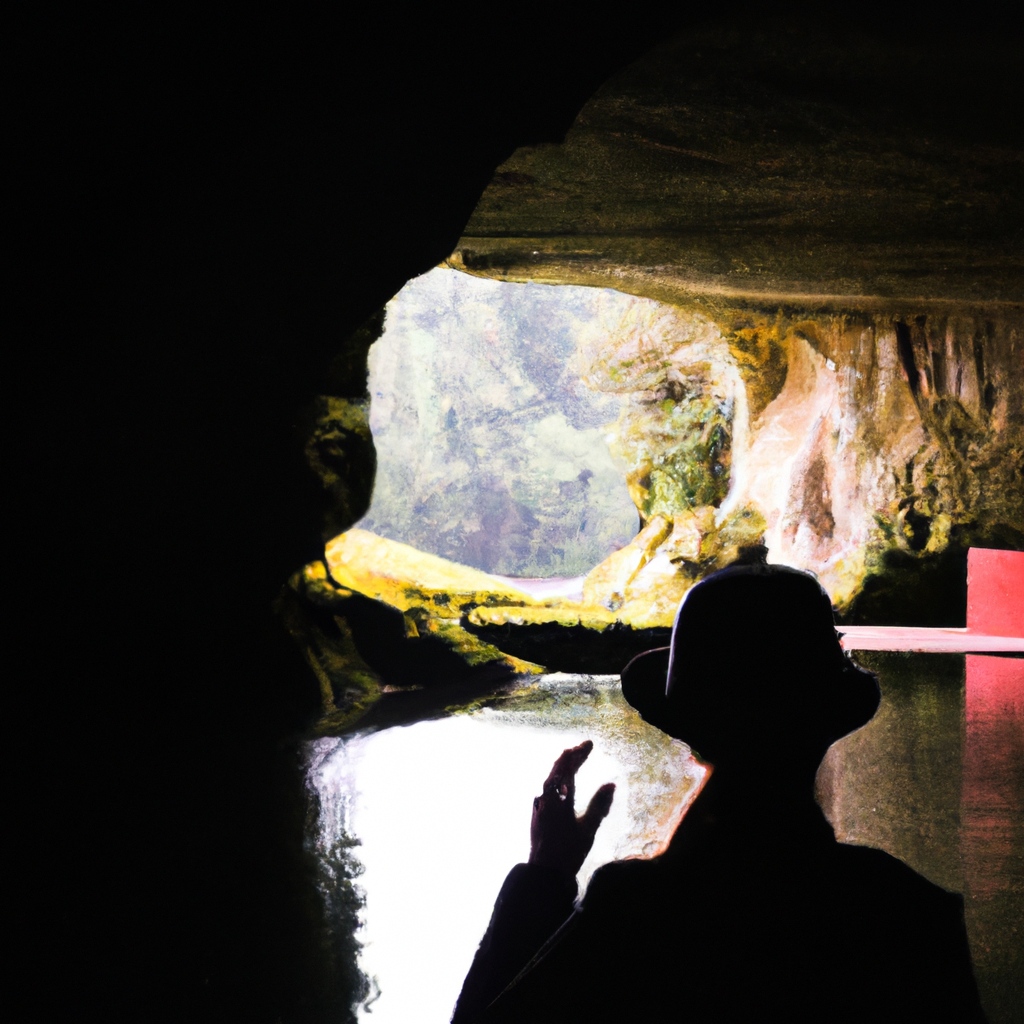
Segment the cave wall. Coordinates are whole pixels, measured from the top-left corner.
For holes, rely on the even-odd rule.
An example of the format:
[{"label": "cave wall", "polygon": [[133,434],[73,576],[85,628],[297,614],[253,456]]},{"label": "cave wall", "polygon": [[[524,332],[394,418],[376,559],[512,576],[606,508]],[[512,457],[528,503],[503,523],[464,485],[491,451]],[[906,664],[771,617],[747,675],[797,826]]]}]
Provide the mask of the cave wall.
[{"label": "cave wall", "polygon": [[661,532],[626,585],[639,599],[645,589],[662,589],[677,602],[691,581],[734,556],[738,545],[764,537],[774,560],[815,572],[842,611],[851,605],[869,575],[883,572],[891,553],[924,560],[979,537],[1024,538],[1024,487],[1020,455],[1024,441],[1024,363],[1020,320],[959,313],[905,317],[867,314],[768,315],[737,311],[712,319],[676,306],[638,298],[611,335],[583,342],[591,351],[585,378],[591,386],[629,395],[613,439],[644,527]]},{"label": "cave wall", "polygon": [[742,483],[734,499],[757,507],[766,518],[766,540],[776,559],[817,573],[839,607],[845,608],[856,596],[868,575],[883,571],[888,551],[920,558],[938,554],[952,542],[963,545],[998,532],[1024,539],[1024,491],[1020,455],[1024,438],[1024,366],[1020,320],[996,320],[959,313],[901,318],[831,315],[787,323],[773,338],[785,352],[786,375],[777,395],[752,416]]},{"label": "cave wall", "polygon": [[[692,33],[671,42],[613,78],[587,103],[562,143],[522,147],[497,169],[445,266],[494,282],[615,289],[626,309],[599,328],[575,324],[579,381],[624,403],[609,443],[639,516],[640,534],[590,571],[580,607],[515,611],[516,619],[665,628],[689,585],[733,558],[740,546],[764,539],[774,560],[814,571],[849,621],[960,623],[966,546],[1024,547],[1024,359],[1024,277],[1019,228],[1022,167],[1014,140],[996,114],[940,92],[916,53],[919,74],[897,97],[884,82],[884,69],[904,58],[894,41],[849,45],[808,30]],[[336,513],[324,529],[325,541],[351,526],[370,496],[372,452],[366,397],[318,400],[307,454]],[[1000,89],[1006,65],[982,61],[975,81]],[[338,361],[363,366],[368,339],[359,336]],[[423,502],[407,518],[447,527]],[[434,404],[455,427],[459,412],[439,391]],[[478,540],[498,525],[483,501]],[[504,623],[494,608],[471,612],[496,628]],[[488,342],[465,338],[467,364]],[[520,362],[534,358],[524,335]],[[457,543],[440,553],[459,560]],[[567,372],[574,359],[559,350]]]},{"label": "cave wall", "polygon": [[773,310],[780,301],[811,310],[821,305],[903,314],[920,302],[1019,304],[1024,298],[1024,253],[1021,238],[1024,166],[1019,158],[1019,125],[1008,121],[1000,101],[1020,88],[1012,42],[978,51],[964,39],[957,61],[970,60],[970,76],[949,76],[937,54],[910,48],[897,36],[870,40],[833,33],[820,23],[780,26],[769,17],[760,25],[690,32],[662,45],[606,82],[585,105],[561,144],[522,147],[495,171],[451,258],[469,271],[519,280],[602,284],[665,301],[700,301],[706,308],[732,300]]},{"label": "cave wall", "polygon": [[[1012,88],[1012,74],[994,49],[975,54],[972,88],[954,97],[926,57],[895,39],[841,40],[815,26],[687,33],[654,51],[607,82],[590,100],[561,144],[521,148],[496,170],[449,262],[471,274],[497,279],[611,287],[659,305],[644,328],[625,324],[608,348],[633,344],[633,364],[622,380],[597,383],[629,393],[631,424],[621,422],[627,478],[644,525],[661,514],[661,537],[639,558],[668,585],[672,575],[656,553],[669,543],[675,565],[701,574],[720,564],[730,547],[713,536],[727,514],[747,511],[747,533],[762,523],[772,558],[816,572],[841,610],[852,610],[867,581],[900,568],[901,587],[915,589],[915,573],[969,544],[1024,547],[1024,491],[1020,470],[1024,439],[1024,252],[1020,243],[1022,166],[1014,130],[976,96],[984,89]],[[719,360],[719,397],[711,405],[705,369],[683,370],[679,339],[701,323],[724,340],[732,359]],[[725,382],[725,362],[744,386]],[[886,70],[900,66],[899,90]],[[678,364],[655,372],[658,358]]]}]

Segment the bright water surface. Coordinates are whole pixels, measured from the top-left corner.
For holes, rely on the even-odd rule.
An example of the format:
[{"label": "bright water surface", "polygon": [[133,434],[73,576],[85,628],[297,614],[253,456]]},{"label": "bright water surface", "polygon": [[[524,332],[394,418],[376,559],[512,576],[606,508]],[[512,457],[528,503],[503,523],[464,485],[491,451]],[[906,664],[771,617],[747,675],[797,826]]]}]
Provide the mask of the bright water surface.
[{"label": "bright water surface", "polygon": [[[344,828],[362,840],[355,852],[366,871],[357,881],[366,893],[361,967],[379,982],[381,995],[364,1018],[376,1022],[447,1021],[507,870],[528,855],[531,806],[554,759],[566,747],[591,738],[596,748],[578,777],[578,811],[606,780],[618,783],[615,802],[581,874],[582,885],[597,866],[614,858],[655,853],[695,790],[702,771],[685,746],[648,726],[623,702],[616,677],[548,676],[540,684],[546,700],[339,740],[325,739],[312,744],[310,780],[321,796],[325,840]],[[965,656],[873,652],[858,659],[879,674],[883,703],[872,722],[832,747],[819,773],[819,800],[842,840],[886,849],[936,883],[963,894],[975,968],[990,1024],[1010,1024],[1022,1006],[1019,923],[1024,913],[1024,660],[1002,661],[999,685],[966,679]]]}]

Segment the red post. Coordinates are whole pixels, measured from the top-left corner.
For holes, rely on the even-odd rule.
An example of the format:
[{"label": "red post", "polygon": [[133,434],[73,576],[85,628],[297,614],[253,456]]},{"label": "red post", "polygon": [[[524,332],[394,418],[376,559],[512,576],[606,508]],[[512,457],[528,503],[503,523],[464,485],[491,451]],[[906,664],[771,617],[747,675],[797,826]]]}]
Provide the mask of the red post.
[{"label": "red post", "polygon": [[[996,987],[981,986],[996,1005],[985,1005],[992,1019],[1012,1019],[1013,1007],[1024,1007],[1024,973],[1015,959],[1021,943],[1021,923],[1024,919],[1024,658],[968,654],[966,658],[966,719],[961,812],[961,853],[964,875],[966,916],[977,973],[1000,979]],[[1020,637],[1024,623],[1024,552],[971,549],[968,554],[968,632]]]},{"label": "red post", "polygon": [[967,632],[994,636],[1017,637],[1024,636],[1024,552],[970,548],[968,552],[968,587]]}]

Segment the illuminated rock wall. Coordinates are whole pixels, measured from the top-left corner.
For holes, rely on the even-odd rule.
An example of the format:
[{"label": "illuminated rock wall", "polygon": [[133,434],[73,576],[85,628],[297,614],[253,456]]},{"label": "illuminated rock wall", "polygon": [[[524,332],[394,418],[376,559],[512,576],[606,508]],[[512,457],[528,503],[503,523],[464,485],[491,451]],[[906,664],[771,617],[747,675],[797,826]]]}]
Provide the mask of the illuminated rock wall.
[{"label": "illuminated rock wall", "polygon": [[1020,470],[1024,444],[1024,340],[1016,324],[968,317],[922,316],[911,322],[832,316],[787,325],[779,341],[786,354],[787,371],[783,388],[751,421],[748,447],[734,453],[735,501],[754,505],[767,519],[766,541],[775,559],[815,571],[840,607],[851,601],[868,573],[880,570],[885,552],[894,548],[918,557],[942,551],[956,530],[980,534],[1001,527],[1024,532],[1024,480]]},{"label": "illuminated rock wall", "polygon": [[[439,271],[410,285],[393,307],[394,327],[371,354],[374,404],[370,415],[381,458],[372,507],[361,526],[459,562],[523,577],[589,569],[580,600],[553,600],[526,611],[493,581],[489,597],[473,601],[475,624],[575,622],[601,630],[614,621],[638,628],[667,628],[683,595],[696,580],[733,560],[742,545],[765,541],[772,560],[813,571],[843,610],[893,551],[920,560],[987,534],[1024,535],[1024,363],[1017,324],[961,315],[897,319],[866,315],[734,316],[732,327],[670,304],[598,289],[527,289]],[[545,360],[532,367],[515,313],[544,311]],[[427,615],[459,618],[458,607],[445,612],[433,600]],[[483,352],[474,352],[474,325],[483,331]],[[401,585],[421,587],[412,568]],[[430,314],[430,332],[415,322]]]},{"label": "illuminated rock wall", "polygon": [[1001,528],[1024,533],[1024,480],[1020,469],[1024,442],[1024,342],[1016,324],[966,317],[920,317],[911,322],[836,315],[798,320],[766,316],[752,326],[721,330],[704,318],[638,298],[648,317],[644,332],[631,324],[599,350],[600,386],[630,391],[630,402],[620,421],[618,447],[629,467],[627,479],[642,516],[661,533],[628,580],[607,584],[603,604],[630,588],[638,599],[645,586],[680,590],[669,563],[691,579],[733,556],[736,544],[752,541],[762,529],[773,560],[815,572],[840,607],[845,607],[893,548],[918,557],[943,551],[957,530],[978,533]]}]

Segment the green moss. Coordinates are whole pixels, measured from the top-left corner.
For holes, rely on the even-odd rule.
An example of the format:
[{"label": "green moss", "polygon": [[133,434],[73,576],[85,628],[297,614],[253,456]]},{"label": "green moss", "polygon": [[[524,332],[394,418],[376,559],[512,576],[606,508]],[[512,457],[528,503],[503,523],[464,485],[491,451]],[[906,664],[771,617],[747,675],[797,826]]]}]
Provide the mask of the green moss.
[{"label": "green moss", "polygon": [[692,392],[677,400],[664,400],[658,403],[633,402],[620,421],[618,453],[631,468],[634,479],[647,479],[647,494],[641,506],[641,513],[647,521],[657,515],[669,517],[702,506],[717,506],[724,498],[729,488],[729,448],[731,440],[730,409],[713,397]]},{"label": "green moss", "polygon": [[317,614],[325,602],[333,602],[341,599],[316,586],[310,587],[312,597],[306,593],[302,574],[296,574],[282,590],[275,604],[275,610],[282,619],[287,630],[296,642],[318,681],[321,697],[321,717],[315,729],[318,734],[336,734],[352,728],[382,695],[382,681],[360,656],[347,623],[340,616]]},{"label": "green moss", "polygon": [[[509,662],[508,656],[495,646],[485,642],[463,628],[457,620],[435,616],[425,608],[416,608],[405,614],[415,621],[419,635],[429,634],[437,637],[458,654],[471,666],[478,666],[496,662]],[[521,672],[526,669],[517,662],[512,666]]]}]

